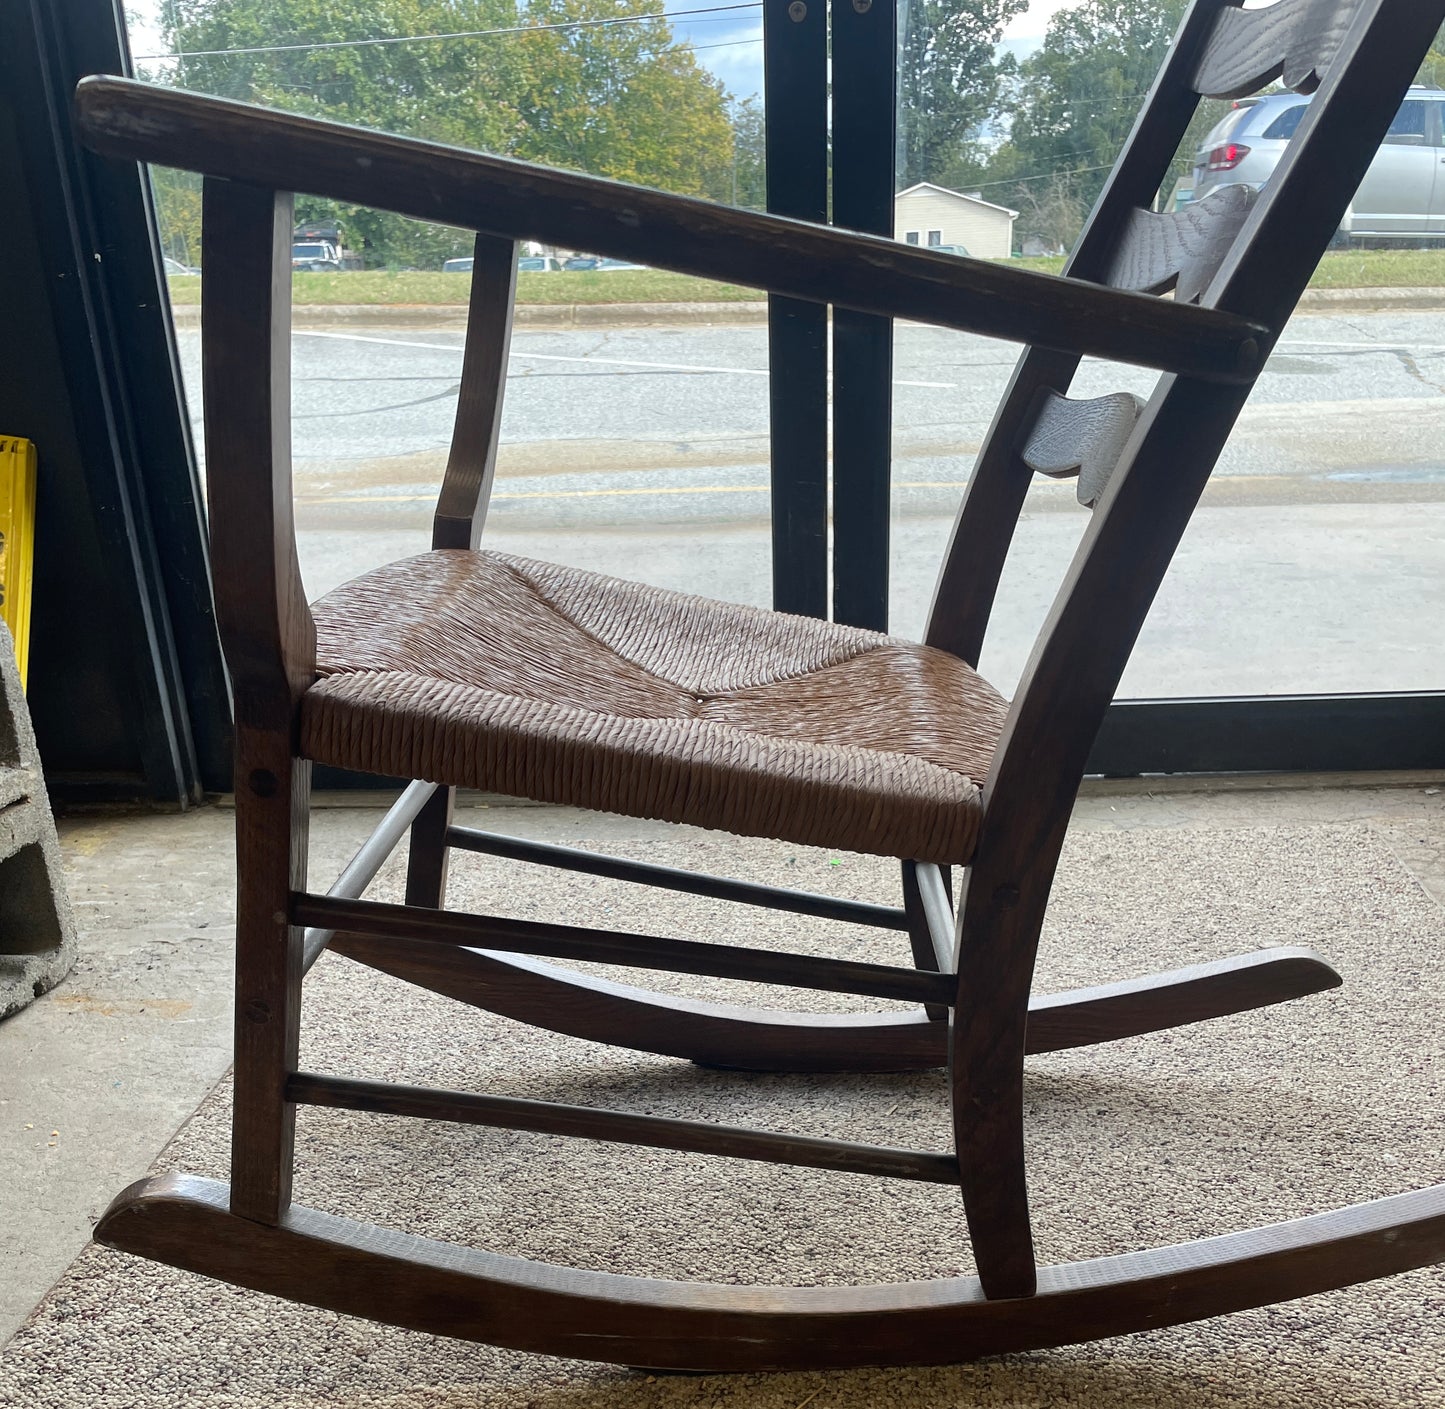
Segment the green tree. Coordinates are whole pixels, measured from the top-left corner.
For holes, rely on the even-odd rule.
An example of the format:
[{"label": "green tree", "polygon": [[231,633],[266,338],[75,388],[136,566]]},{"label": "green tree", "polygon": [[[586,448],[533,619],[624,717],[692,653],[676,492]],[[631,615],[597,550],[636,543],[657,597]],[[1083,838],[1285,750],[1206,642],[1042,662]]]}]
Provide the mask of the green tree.
[{"label": "green tree", "polygon": [[[402,134],[519,156],[688,193],[727,199],[732,180],[732,139],[722,87],[701,68],[689,49],[676,47],[667,21],[653,18],[652,0],[542,0],[519,15],[517,0],[369,0],[363,7],[330,0],[165,0],[161,20],[176,59],[161,76],[192,89]],[[470,234],[386,213],[301,196],[298,220],[341,220],[352,246],[365,246],[368,263],[426,267],[471,250]],[[186,219],[182,186],[157,182],[164,223]],[[418,40],[417,36],[474,34],[471,38]]]},{"label": "green tree", "polygon": [[[514,140],[519,117],[507,94],[515,90],[515,55],[497,37],[386,44],[357,44],[353,41],[496,29],[516,25],[515,0],[369,0],[366,6],[337,5],[333,0],[166,0],[161,17],[170,48],[179,56],[169,76],[180,85],[213,94],[407,135],[492,150],[505,150]],[[348,243],[365,251],[368,263],[433,268],[446,258],[470,251],[471,235],[393,214],[302,195],[297,198],[297,220],[335,219],[346,227]],[[185,217],[174,192],[156,188],[163,215],[176,222]]]},{"label": "green tree", "polygon": [[[522,80],[517,101],[519,120],[514,154],[527,159],[693,195],[727,199],[731,186],[732,136],[723,86],[700,66],[689,48],[676,46],[670,24],[656,15],[656,0],[542,0],[527,9],[535,27],[518,38]],[[631,22],[596,24],[586,22],[631,17]],[[542,28],[581,22],[578,28]]]},{"label": "green tree", "polygon": [[[1123,145],[1181,19],[1187,0],[1085,0],[1074,8],[1058,11],[1050,21],[1043,46],[1021,66],[1017,108],[1007,144],[995,156],[990,180],[1011,180],[1011,185],[993,186],[990,197],[1025,210],[1037,205],[1055,212],[1067,204],[1083,214],[1091,207],[1114,160]],[[1050,190],[1047,199],[1031,188],[1036,186]],[[1198,121],[1207,122],[1212,114],[1204,111]],[[1057,225],[1049,234],[1059,239]]]},{"label": "green tree", "polygon": [[900,9],[902,36],[899,59],[899,181],[903,188],[924,180],[946,185],[961,183],[980,164],[979,130],[999,112],[1005,84],[1016,68],[1012,56],[999,54],[997,47],[1006,23],[1027,8],[1028,0],[908,0]]},{"label": "green tree", "polygon": [[[218,95],[383,129],[395,133],[495,150],[508,147],[517,125],[516,109],[508,102],[516,56],[497,36],[415,42],[414,37],[514,27],[518,22],[514,0],[370,0],[364,5],[337,4],[335,0],[165,0],[163,26],[177,58],[174,76],[179,85]],[[394,43],[356,43],[373,40],[412,40]]]},{"label": "green tree", "polygon": [[201,259],[201,212],[202,180],[197,174],[167,168],[153,167],[151,171],[153,188],[162,236],[162,253],[188,266],[199,266]]},{"label": "green tree", "polygon": [[730,112],[733,146],[732,178],[728,195],[728,203],[747,209],[762,210],[766,209],[766,180],[764,115],[761,102],[754,96],[733,103]]},{"label": "green tree", "polygon": [[1435,87],[1445,87],[1445,27],[1442,27],[1422,65],[1417,78],[1418,82]]}]

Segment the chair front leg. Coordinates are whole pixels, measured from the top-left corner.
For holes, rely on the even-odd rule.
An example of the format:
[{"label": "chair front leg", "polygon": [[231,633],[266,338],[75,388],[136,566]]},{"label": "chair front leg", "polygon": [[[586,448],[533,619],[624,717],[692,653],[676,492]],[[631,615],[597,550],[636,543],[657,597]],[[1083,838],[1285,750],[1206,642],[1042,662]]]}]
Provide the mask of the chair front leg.
[{"label": "chair front leg", "polygon": [[312,764],[294,757],[286,733],[240,728],[237,735],[235,787],[237,838],[237,926],[234,1103],[231,1166],[231,1209],[234,1214],[266,1224],[278,1223],[291,1201],[295,1111],[284,1095],[285,1082],[298,1060],[303,931],[289,922],[292,892],[305,890]]}]

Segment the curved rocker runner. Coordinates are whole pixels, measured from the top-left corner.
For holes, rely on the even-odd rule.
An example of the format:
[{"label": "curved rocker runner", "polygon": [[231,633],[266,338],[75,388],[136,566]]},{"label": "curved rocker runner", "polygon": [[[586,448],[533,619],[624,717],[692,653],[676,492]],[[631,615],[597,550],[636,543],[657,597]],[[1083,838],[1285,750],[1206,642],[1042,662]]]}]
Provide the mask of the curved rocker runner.
[{"label": "curved rocker runner", "polygon": [[228,1213],[225,1183],[172,1176],[138,1183],[120,1197],[95,1231],[99,1240],[115,1247],[292,1300],[419,1330],[523,1350],[656,1369],[739,1371],[845,1368],[895,1363],[946,1364],[1169,1326],[1324,1291],[1428,1264],[1445,1257],[1445,1185],[1324,1215],[1189,1244],[1039,1270],[1039,1290],[1030,1298],[990,1301],[973,1278],[846,1288],[746,1287],[668,1282],[553,1266],[469,1250],[293,1206],[276,1227],[261,1227]]},{"label": "curved rocker runner", "polygon": [[[1247,10],[1230,0],[1195,0],[1062,278],[122,80],[87,79],[77,96],[80,129],[98,153],[203,173],[206,268],[228,271],[203,286],[206,437],[217,613],[235,694],[238,867],[235,1110],[229,1183],[170,1176],[127,1189],[96,1231],[110,1245],[317,1306],[521,1349],[659,1368],[710,1370],[939,1363],[1160,1327],[1343,1286],[1445,1259],[1445,1187],[1194,1243],[1056,1267],[1036,1266],[1025,1176],[1023,1078],[1026,1055],[1112,1041],[1300,998],[1340,983],[1329,964],[1302,949],[1273,949],[1065,994],[1030,993],[1047,900],[1088,753],[1160,583],[1245,400],[1445,17],[1445,0],[1284,0]],[[882,317],[904,317],[1026,344],[965,491],[922,642],[645,587],[482,548],[505,383],[518,239],[526,236]],[[664,1282],[532,1263],[367,1226],[291,1204],[295,1110],[304,1103],[958,1186],[979,1276],[885,1286],[758,1288]],[[456,427],[428,553],[369,572],[309,607],[297,569],[289,458],[289,247],[294,190],[472,229],[478,234]],[[300,987],[326,948],[459,1000],[572,1036],[729,1068],[781,1071],[947,1069],[953,1147],[915,1150],[300,1071]],[[447,859],[454,848],[899,933],[912,951],[907,965],[749,947],[742,932],[692,941],[446,911]],[[896,859],[902,884],[898,907],[857,903],[488,835],[452,825],[458,786]],[[1012,701],[975,669],[1031,474],[1075,475],[1091,518]],[[1155,213],[1156,194],[1202,97],[1242,97],[1279,78],[1316,95],[1272,181],[1259,194],[1226,188],[1179,213]],[[305,890],[311,764],[415,780],[326,895]],[[557,966],[560,959],[868,997],[907,1007],[850,1016],[683,1000]],[[1086,354],[1157,370],[1153,395],[1068,396]],[[387,855],[410,836],[405,905],[364,898]]]}]

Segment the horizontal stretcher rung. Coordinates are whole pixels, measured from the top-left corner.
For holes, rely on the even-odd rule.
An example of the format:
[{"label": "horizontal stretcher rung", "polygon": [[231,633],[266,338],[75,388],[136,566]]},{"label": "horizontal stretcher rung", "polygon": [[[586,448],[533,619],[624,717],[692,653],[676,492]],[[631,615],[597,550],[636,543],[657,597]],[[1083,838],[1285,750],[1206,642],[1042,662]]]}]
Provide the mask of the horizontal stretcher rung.
[{"label": "horizontal stretcher rung", "polygon": [[958,1162],[952,1154],[902,1149],[526,1099],[406,1086],[307,1073],[292,1073],[286,1084],[286,1099],[301,1104],[512,1129],[845,1172],[949,1184],[959,1183]]},{"label": "horizontal stretcher rung", "polygon": [[810,892],[753,883],[604,855],[579,849],[454,826],[447,829],[446,845],[460,849],[714,898],[880,928],[904,930],[908,925],[903,909],[847,900]]},{"label": "horizontal stretcher rung", "polygon": [[741,980],[913,1002],[948,1004],[955,999],[955,976],[885,965],[818,957],[707,942],[661,938],[508,918],[492,917],[297,893],[292,898],[292,924],[324,928],[343,934],[425,942]]}]

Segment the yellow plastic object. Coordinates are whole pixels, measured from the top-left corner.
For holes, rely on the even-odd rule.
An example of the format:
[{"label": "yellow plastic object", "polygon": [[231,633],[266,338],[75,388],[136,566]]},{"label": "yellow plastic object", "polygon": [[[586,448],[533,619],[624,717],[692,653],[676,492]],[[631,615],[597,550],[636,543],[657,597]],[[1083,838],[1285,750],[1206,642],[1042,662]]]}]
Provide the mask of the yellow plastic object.
[{"label": "yellow plastic object", "polygon": [[36,458],[34,444],[18,437],[0,436],[0,610],[13,638],[22,686],[27,680],[34,545],[36,487]]}]

